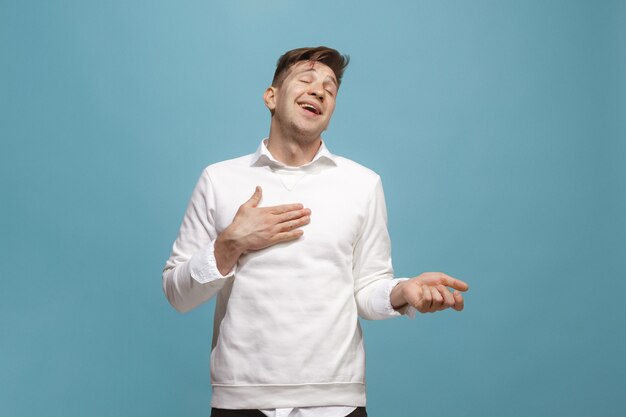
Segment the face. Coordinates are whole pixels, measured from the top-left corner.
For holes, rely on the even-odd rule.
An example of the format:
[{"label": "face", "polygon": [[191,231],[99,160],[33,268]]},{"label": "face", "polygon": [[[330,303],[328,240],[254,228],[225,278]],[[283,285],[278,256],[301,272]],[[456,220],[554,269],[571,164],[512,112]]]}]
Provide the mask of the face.
[{"label": "face", "polygon": [[268,88],[264,96],[267,107],[273,112],[272,123],[276,123],[278,128],[296,136],[317,139],[327,127],[335,107],[335,101],[338,89],[338,84],[333,71],[326,65],[318,62],[302,61],[293,65],[280,86]]}]

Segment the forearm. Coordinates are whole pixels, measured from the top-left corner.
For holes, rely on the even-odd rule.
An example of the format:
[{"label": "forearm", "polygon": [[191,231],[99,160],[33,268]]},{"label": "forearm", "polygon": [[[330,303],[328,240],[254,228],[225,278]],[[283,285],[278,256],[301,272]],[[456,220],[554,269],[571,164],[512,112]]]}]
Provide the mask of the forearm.
[{"label": "forearm", "polygon": [[222,274],[218,269],[214,255],[214,247],[212,243],[199,250],[189,259],[173,258],[173,261],[169,261],[163,272],[163,289],[168,300],[175,309],[181,312],[186,312],[207,301],[221,289],[227,281],[234,273],[234,267]]},{"label": "forearm", "polygon": [[222,275],[226,275],[230,271],[231,271],[244,251],[244,248],[236,240],[232,238],[228,229],[225,229],[223,233],[219,235],[215,242],[214,249],[214,254],[217,268]]},{"label": "forearm", "polygon": [[355,244],[353,260],[353,271],[355,282],[355,297],[360,316],[366,319],[373,320],[385,319],[402,314],[394,309],[390,302],[390,293],[400,280],[393,279],[394,275],[391,259],[391,246],[387,226],[387,220],[382,185],[378,179],[372,190],[368,203],[360,236]]},{"label": "forearm", "polygon": [[221,288],[224,282],[217,282],[201,284],[194,280],[188,272],[188,265],[182,265],[175,269],[164,271],[163,276],[163,287],[166,297],[172,306],[179,312],[187,312],[207,301]]}]

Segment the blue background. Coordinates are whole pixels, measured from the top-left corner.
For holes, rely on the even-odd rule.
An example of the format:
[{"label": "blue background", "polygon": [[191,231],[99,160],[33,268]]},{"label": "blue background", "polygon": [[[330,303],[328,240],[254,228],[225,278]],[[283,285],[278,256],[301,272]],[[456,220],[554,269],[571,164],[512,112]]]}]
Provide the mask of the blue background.
[{"label": "blue background", "polygon": [[269,115],[261,100],[279,55],[291,48],[326,44],[352,56],[326,139],[331,151],[365,164],[381,174],[385,186],[397,276],[412,276],[426,270],[441,270],[471,283],[466,310],[364,324],[368,357],[368,408],[371,416],[619,416],[626,407],[626,316],[624,312],[626,253],[626,3],[622,1],[340,1],[295,2],[281,1],[1,1],[0,6],[0,123],[1,149],[0,414],[4,416],[208,416],[210,393],[208,365],[213,303],[181,316],[168,305],[161,291],[161,273],[195,181],[206,164],[252,152],[269,128]]}]

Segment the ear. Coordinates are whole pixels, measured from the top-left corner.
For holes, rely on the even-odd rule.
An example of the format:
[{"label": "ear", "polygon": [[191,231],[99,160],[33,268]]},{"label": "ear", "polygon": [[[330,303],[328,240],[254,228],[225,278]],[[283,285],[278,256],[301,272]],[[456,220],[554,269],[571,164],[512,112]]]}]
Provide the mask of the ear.
[{"label": "ear", "polygon": [[270,111],[273,114],[276,107],[276,88],[272,86],[269,86],[265,91],[263,95],[263,98],[266,106]]}]

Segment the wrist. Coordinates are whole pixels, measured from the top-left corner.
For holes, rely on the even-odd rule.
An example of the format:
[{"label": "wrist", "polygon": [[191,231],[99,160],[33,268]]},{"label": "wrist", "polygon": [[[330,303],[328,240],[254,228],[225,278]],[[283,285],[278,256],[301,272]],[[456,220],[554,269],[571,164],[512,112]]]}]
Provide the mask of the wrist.
[{"label": "wrist", "polygon": [[246,250],[241,241],[234,236],[230,229],[231,228],[226,228],[217,238],[215,242],[215,249],[216,253],[219,251],[221,255],[227,255],[234,256],[238,259]]},{"label": "wrist", "polygon": [[404,286],[407,284],[404,282],[400,282],[393,288],[390,294],[390,302],[392,307],[396,310],[400,309],[407,305],[407,302],[404,296]]},{"label": "wrist", "polygon": [[231,271],[244,251],[238,245],[236,240],[232,239],[225,230],[223,233],[219,235],[214,244],[214,256],[216,261],[216,265],[220,273],[224,275]]}]

